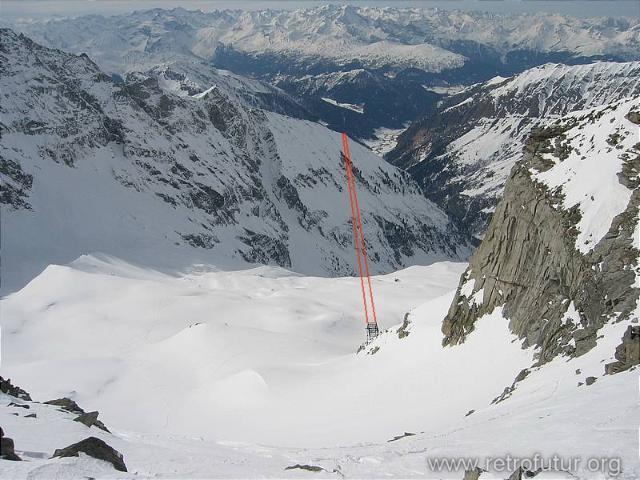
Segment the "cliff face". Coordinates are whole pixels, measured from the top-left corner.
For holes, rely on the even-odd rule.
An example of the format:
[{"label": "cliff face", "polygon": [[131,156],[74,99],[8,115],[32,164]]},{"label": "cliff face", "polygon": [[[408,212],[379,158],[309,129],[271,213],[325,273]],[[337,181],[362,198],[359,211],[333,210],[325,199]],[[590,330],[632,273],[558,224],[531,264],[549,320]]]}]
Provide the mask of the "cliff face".
[{"label": "cliff face", "polygon": [[619,346],[618,364],[607,368],[610,373],[623,370],[638,362],[637,349],[627,348],[637,336],[638,308],[638,234],[640,147],[638,136],[640,101],[628,100],[573,114],[533,133],[524,150],[523,160],[514,167],[507,182],[504,197],[497,208],[484,239],[461,278],[460,285],[443,325],[444,345],[460,344],[474,328],[475,320],[501,305],[511,330],[523,340],[523,347],[535,346],[539,363],[545,363],[558,355],[579,356],[597,345],[598,330],[607,322],[629,322],[628,339]]}]

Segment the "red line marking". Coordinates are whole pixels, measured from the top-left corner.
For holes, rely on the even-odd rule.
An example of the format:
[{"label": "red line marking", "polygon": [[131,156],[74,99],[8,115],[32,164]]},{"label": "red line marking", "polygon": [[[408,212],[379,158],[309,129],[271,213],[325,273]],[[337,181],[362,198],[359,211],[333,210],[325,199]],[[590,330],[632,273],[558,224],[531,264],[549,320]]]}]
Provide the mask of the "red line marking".
[{"label": "red line marking", "polygon": [[349,196],[349,201],[351,209],[352,225],[354,241],[358,265],[361,287],[365,318],[365,322],[368,323],[368,313],[366,297],[364,284],[362,262],[360,248],[360,243],[358,240],[358,223],[356,219],[355,204],[354,195],[355,197],[355,189],[352,183],[353,174],[351,167],[351,162],[347,136],[344,133],[342,137],[343,143],[343,154],[345,162],[345,167],[347,178],[347,184]]},{"label": "red line marking", "polygon": [[373,322],[377,325],[377,317],[376,313],[366,247],[358,198],[357,198],[355,177],[353,173],[353,166],[351,158],[347,134],[342,133],[343,155],[345,162],[345,166],[351,211],[354,241],[359,270],[365,317],[365,323],[369,323],[367,296],[365,292],[364,277],[366,274],[369,295],[369,299],[373,316]]}]

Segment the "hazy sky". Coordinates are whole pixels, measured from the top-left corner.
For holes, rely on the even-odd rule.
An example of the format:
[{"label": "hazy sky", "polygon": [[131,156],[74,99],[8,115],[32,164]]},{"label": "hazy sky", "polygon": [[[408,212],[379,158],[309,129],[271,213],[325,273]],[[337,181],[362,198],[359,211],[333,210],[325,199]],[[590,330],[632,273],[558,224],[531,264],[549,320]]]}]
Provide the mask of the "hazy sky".
[{"label": "hazy sky", "polygon": [[172,0],[67,0],[60,1],[48,0],[37,1],[29,0],[0,0],[0,16],[5,18],[14,17],[47,17],[59,15],[66,16],[75,16],[93,13],[100,14],[117,14],[135,10],[141,10],[158,7],[163,8],[171,8],[181,6],[188,9],[199,9],[204,11],[229,8],[246,9],[276,8],[281,9],[291,9],[330,3],[381,6],[414,6],[482,10],[494,12],[535,12],[540,11],[555,12],[579,16],[629,16],[640,17],[640,0],[478,0],[405,0],[353,0],[345,1],[285,0],[191,0],[184,1]]}]

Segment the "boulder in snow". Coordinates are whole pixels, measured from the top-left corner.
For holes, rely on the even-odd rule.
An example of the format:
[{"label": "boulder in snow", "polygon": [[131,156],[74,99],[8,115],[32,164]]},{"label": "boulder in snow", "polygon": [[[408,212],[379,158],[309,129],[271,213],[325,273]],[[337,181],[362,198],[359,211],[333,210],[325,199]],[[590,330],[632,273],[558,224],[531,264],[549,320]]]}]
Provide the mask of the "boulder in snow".
[{"label": "boulder in snow", "polygon": [[57,406],[71,413],[84,414],[84,410],[74,401],[64,396],[63,398],[47,401],[43,403],[47,404]]},{"label": "boulder in snow", "polygon": [[630,325],[625,332],[622,338],[622,342],[616,348],[615,355],[616,361],[605,365],[605,373],[610,374],[615,374],[627,370],[640,363],[640,326],[632,326]]},{"label": "boulder in snow", "polygon": [[84,413],[74,419],[74,421],[80,422],[88,427],[95,426],[105,431],[110,433],[104,424],[98,419],[99,412],[97,411],[90,412]]},{"label": "boulder in snow", "polygon": [[62,449],[56,449],[52,457],[77,457],[82,452],[94,458],[111,463],[117,471],[128,472],[124,462],[123,455],[111,447],[102,440],[95,437],[89,437],[79,442],[71,445]]},{"label": "boulder in snow", "polygon": [[15,461],[21,461],[20,457],[15,454],[14,447],[14,442],[12,438],[4,437],[4,433],[0,426],[0,459]]}]

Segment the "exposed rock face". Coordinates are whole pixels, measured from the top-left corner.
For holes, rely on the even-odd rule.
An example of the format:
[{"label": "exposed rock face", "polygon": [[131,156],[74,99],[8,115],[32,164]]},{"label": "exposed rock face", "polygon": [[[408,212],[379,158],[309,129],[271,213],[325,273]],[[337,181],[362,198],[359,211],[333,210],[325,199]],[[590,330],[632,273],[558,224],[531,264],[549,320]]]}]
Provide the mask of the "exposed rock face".
[{"label": "exposed rock face", "polygon": [[481,239],[501,197],[511,168],[521,158],[522,146],[534,128],[540,127],[571,112],[604,105],[627,97],[640,96],[640,62],[617,63],[603,62],[588,65],[571,66],[556,64],[549,64],[534,68],[510,78],[496,78],[468,89],[444,101],[435,112],[428,112],[399,137],[397,147],[385,156],[388,161],[409,171],[422,187],[426,196],[440,206],[464,228]]},{"label": "exposed rock face", "polygon": [[111,463],[117,471],[128,472],[124,462],[123,455],[111,447],[102,440],[95,437],[89,437],[81,441],[61,449],[56,449],[52,457],[78,457],[80,451],[94,458]]},{"label": "exposed rock face", "polygon": [[[523,340],[523,347],[536,346],[539,363],[544,363],[560,354],[578,356],[595,347],[598,330],[607,322],[638,322],[638,230],[640,146],[637,142],[637,127],[630,120],[639,109],[638,100],[627,100],[571,116],[533,134],[525,149],[524,159],[514,167],[506,186],[504,197],[497,208],[483,242],[473,256],[443,324],[444,345],[453,345],[464,341],[479,317],[502,305],[511,330]],[[632,329],[618,354],[624,363],[635,352],[631,345]]]}]

